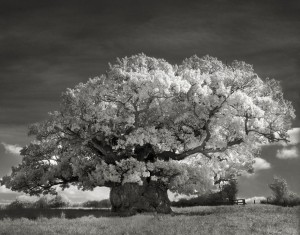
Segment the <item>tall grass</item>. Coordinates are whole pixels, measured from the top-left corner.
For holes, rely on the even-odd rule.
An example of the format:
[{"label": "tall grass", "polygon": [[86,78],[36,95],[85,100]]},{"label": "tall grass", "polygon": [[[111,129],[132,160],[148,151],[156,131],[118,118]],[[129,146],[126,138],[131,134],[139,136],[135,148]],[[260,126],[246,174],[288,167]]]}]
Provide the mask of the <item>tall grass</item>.
[{"label": "tall grass", "polygon": [[186,234],[195,234],[199,235],[204,234],[236,234],[240,235],[247,234],[282,234],[286,235],[293,234],[298,234],[299,211],[300,207],[295,207],[291,208],[256,204],[258,205],[236,206],[200,207],[178,208],[173,208],[174,213],[170,215],[148,214],[142,214],[129,217],[107,216],[103,213],[103,217],[96,218],[94,211],[86,210],[91,213],[79,218],[68,219],[67,210],[65,215],[61,215],[57,218],[46,218],[42,215],[34,220],[22,218],[17,219],[5,218],[0,219],[0,234],[100,234],[107,234],[111,235],[120,234],[177,234],[181,235]]}]

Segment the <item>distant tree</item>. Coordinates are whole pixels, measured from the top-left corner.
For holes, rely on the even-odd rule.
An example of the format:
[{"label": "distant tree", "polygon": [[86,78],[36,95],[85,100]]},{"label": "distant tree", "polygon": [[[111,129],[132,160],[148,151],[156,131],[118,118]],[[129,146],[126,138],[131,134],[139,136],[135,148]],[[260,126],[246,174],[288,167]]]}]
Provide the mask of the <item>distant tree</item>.
[{"label": "distant tree", "polygon": [[70,201],[65,197],[60,195],[55,195],[57,196],[46,197],[48,196],[43,196],[38,199],[34,201],[25,200],[17,199],[10,203],[7,207],[9,209],[15,209],[34,208],[44,209],[53,208],[66,207],[70,205]]},{"label": "distant tree", "polygon": [[32,203],[32,207],[42,209],[46,209],[50,208],[50,206],[48,202],[50,200],[46,199],[48,198],[44,196],[44,197],[39,198],[36,202]]},{"label": "distant tree", "polygon": [[244,171],[251,171],[254,157],[258,155],[260,146],[268,142],[287,141],[292,119],[296,116],[290,102],[284,99],[279,83],[270,79],[262,80],[254,71],[251,65],[237,61],[227,65],[213,57],[207,56],[200,58],[196,56],[186,59],[178,66],[174,66],[162,59],[151,58],[143,54],[118,59],[116,64],[110,66],[106,74],[90,80],[86,84],[81,83],[73,89],[69,89],[63,94],[60,110],[50,113],[48,120],[30,126],[29,134],[36,138],[30,145],[24,147],[21,152],[22,162],[19,166],[13,167],[11,175],[4,177],[1,183],[11,189],[35,195],[50,193],[54,193],[58,184],[63,188],[75,185],[84,190],[91,190],[98,186],[106,186],[111,188],[110,198],[113,211],[154,211],[166,213],[172,212],[166,190],[188,194],[201,194],[207,191],[218,178],[230,175],[237,175]]},{"label": "distant tree", "polygon": [[33,203],[21,201],[19,200],[15,200],[13,201],[4,208],[9,209],[20,209],[31,208]]},{"label": "distant tree", "polygon": [[56,196],[48,201],[48,204],[50,208],[55,208],[66,207],[70,205],[70,203],[69,199],[64,196],[60,195],[56,195]]}]

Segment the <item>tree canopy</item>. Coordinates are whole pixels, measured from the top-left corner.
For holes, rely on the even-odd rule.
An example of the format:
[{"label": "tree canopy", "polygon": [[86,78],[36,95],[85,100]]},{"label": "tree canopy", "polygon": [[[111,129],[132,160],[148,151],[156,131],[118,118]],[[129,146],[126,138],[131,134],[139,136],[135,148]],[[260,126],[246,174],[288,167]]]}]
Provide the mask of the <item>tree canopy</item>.
[{"label": "tree canopy", "polygon": [[67,89],[62,96],[60,110],[49,113],[48,119],[30,126],[28,134],[36,137],[34,141],[21,150],[22,162],[18,167],[13,167],[11,175],[3,178],[2,183],[13,190],[22,191],[30,194],[53,193],[57,184],[64,188],[74,184],[86,191],[98,186],[112,186],[129,182],[142,184],[145,179],[164,182],[171,191],[190,194],[204,192],[218,179],[233,176],[245,171],[251,171],[253,162],[263,144],[279,141],[289,141],[287,132],[291,127],[291,120],[295,117],[293,108],[290,102],[284,99],[280,83],[272,79],[262,80],[254,71],[252,66],[244,62],[236,61],[230,64],[225,64],[213,57],[205,56],[201,58],[194,56],[184,60],[181,65],[172,65],[163,59],[152,58],[142,54],[120,59],[108,69],[105,74],[78,85],[73,89]]}]

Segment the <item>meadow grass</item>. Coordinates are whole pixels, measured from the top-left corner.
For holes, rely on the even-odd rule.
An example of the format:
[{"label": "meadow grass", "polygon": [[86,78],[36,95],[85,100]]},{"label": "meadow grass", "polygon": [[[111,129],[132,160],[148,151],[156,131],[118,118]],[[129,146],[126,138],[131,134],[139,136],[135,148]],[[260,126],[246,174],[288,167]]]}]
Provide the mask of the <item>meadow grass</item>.
[{"label": "meadow grass", "polygon": [[90,214],[69,220],[64,213],[59,217],[47,218],[40,215],[37,219],[33,220],[26,218],[12,219],[8,217],[0,220],[0,234],[84,234],[107,234],[111,235],[118,234],[157,234],[176,234],[180,235],[191,234],[203,235],[212,234],[235,234],[239,235],[248,234],[282,234],[286,235],[291,234],[299,234],[299,213],[300,207],[282,207],[270,205],[258,205],[234,206],[197,207],[181,208],[173,208],[174,213],[170,215],[152,214],[140,214],[128,217],[121,217],[103,214],[103,217],[95,217],[92,210]]}]

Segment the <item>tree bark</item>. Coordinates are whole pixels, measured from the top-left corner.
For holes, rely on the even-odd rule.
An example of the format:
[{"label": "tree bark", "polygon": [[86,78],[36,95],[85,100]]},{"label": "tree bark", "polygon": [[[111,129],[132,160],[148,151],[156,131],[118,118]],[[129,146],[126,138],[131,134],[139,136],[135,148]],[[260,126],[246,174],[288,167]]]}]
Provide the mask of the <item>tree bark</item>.
[{"label": "tree bark", "polygon": [[154,181],[144,181],[143,185],[139,185],[136,183],[126,183],[123,185],[112,187],[110,193],[110,199],[112,206],[112,211],[115,212],[125,213],[132,214],[143,212],[172,213],[171,204],[167,192],[167,187],[161,183]]}]

